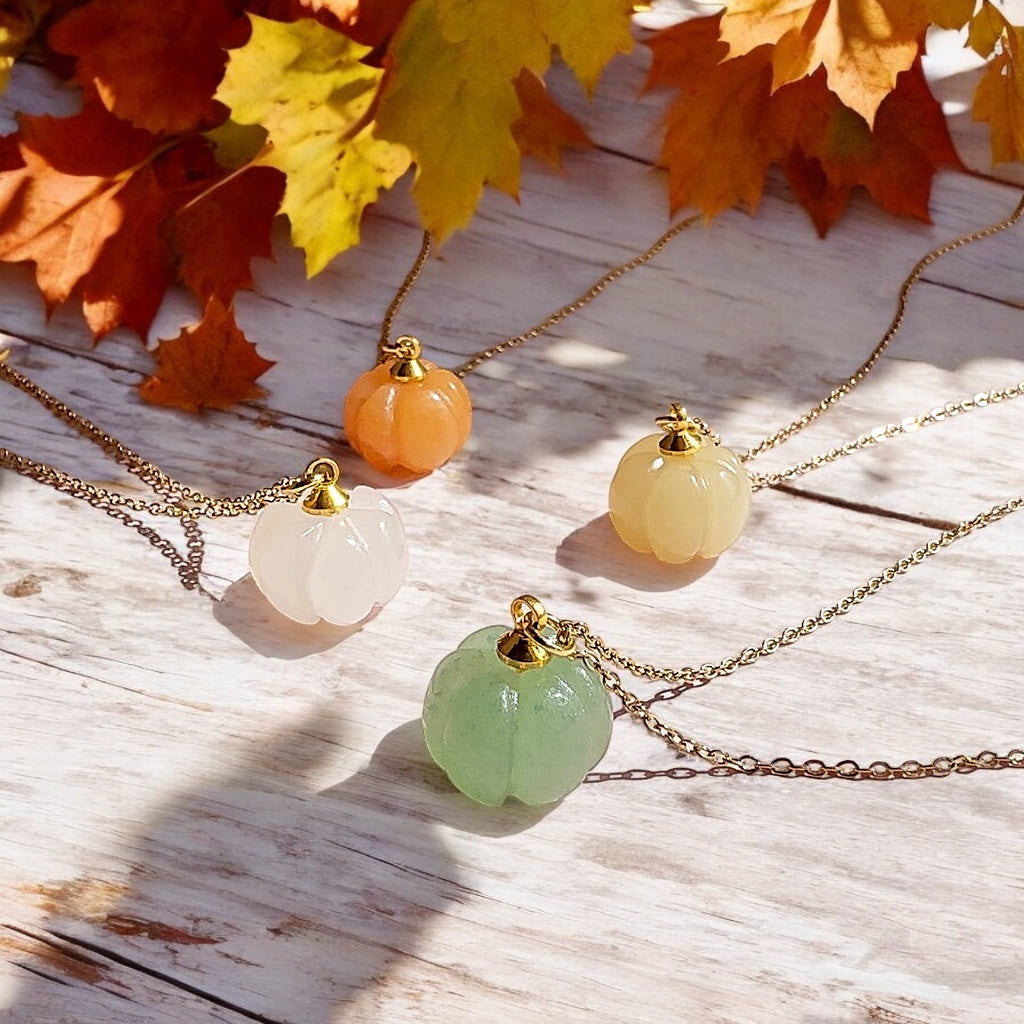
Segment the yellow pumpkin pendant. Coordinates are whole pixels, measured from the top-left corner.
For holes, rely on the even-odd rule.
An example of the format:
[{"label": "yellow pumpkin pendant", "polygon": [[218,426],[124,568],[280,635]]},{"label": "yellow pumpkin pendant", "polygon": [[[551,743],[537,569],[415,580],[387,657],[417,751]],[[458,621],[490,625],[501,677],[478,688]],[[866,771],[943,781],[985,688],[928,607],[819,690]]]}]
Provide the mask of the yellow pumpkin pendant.
[{"label": "yellow pumpkin pendant", "polygon": [[663,433],[648,435],[632,446],[622,457],[610,486],[609,507],[611,522],[622,540],[637,552],[652,553],[662,562],[680,564],[696,558],[715,558],[739,537],[747,517],[751,498],[750,480],[744,467],[735,454],[705,434],[679,405],[673,405],[669,415],[656,420]]},{"label": "yellow pumpkin pendant", "polygon": [[451,372],[420,358],[421,346],[419,340],[403,335],[396,341],[390,357],[356,379],[346,398],[343,417],[346,434],[354,449],[374,467],[388,474],[426,474],[443,464],[462,448],[470,432],[472,408],[468,392],[461,379]]}]

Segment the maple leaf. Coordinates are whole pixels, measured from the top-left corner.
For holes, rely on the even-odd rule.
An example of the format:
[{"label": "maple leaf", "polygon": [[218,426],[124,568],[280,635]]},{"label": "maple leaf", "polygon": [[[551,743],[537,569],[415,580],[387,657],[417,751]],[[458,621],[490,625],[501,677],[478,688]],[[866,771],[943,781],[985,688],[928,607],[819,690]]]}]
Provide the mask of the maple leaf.
[{"label": "maple leaf", "polygon": [[234,121],[265,127],[270,145],[257,161],[285,172],[287,182],[282,210],[290,218],[293,242],[305,250],[307,274],[314,276],[338,253],[359,241],[359,222],[365,206],[375,200],[380,189],[390,187],[407,169],[410,157],[405,147],[381,139],[370,114],[384,72],[359,62],[369,49],[311,20],[281,23],[253,16],[251,38],[246,45],[231,52],[226,74],[216,95],[230,107]]},{"label": "maple leaf", "polygon": [[139,394],[148,402],[195,412],[208,408],[225,409],[238,402],[257,399],[266,393],[254,382],[275,364],[261,357],[237,326],[232,308],[214,298],[208,303],[201,321],[186,328],[174,339],[160,341],[156,351],[157,365],[153,375],[139,385]]},{"label": "maple leaf", "polygon": [[280,176],[275,171],[245,172],[229,178],[213,158],[211,145],[198,135],[162,139],[113,116],[94,99],[72,118],[21,117],[19,133],[4,139],[0,152],[0,261],[32,261],[48,312],[80,290],[86,319],[97,340],[122,323],[145,337],[166,290],[179,274],[204,302],[211,292],[227,300],[234,288],[249,282],[248,262],[253,255],[268,255],[270,226],[280,194]]},{"label": "maple leaf", "polygon": [[972,119],[990,123],[992,164],[1024,159],[1024,28],[1012,25],[995,7],[986,0],[976,20],[972,22],[969,43],[984,56],[995,51],[976,89],[972,112]]},{"label": "maple leaf", "polygon": [[[22,166],[0,172],[0,261],[34,261],[37,281],[49,309],[66,300],[78,286],[84,289],[86,318],[97,337],[123,321],[140,330],[147,329],[167,283],[168,272],[157,270],[155,281],[151,279],[155,253],[133,243],[144,236],[158,188],[149,159],[155,149],[152,135],[111,117],[103,108],[93,103],[72,118],[22,117],[19,121],[20,131],[11,144],[17,146]],[[103,281],[104,270],[116,272],[122,255],[126,261],[124,272],[133,278],[120,316],[109,308],[110,294]],[[118,258],[100,267],[101,258],[111,245]],[[126,223],[128,205],[139,211],[130,228]],[[121,238],[125,251],[120,252],[116,240]],[[133,265],[138,255],[142,265]]]},{"label": "maple leaf", "polygon": [[550,96],[542,80],[524,68],[514,81],[517,96],[522,110],[521,117],[511,125],[512,136],[523,155],[532,155],[557,169],[561,167],[561,154],[563,149],[581,149],[593,146],[593,142],[576,120],[556,103]]},{"label": "maple leaf", "polygon": [[665,86],[677,87],[679,95],[667,111],[665,135],[658,162],[668,169],[671,211],[692,203],[709,218],[737,204],[753,213],[761,198],[767,167],[789,151],[785,141],[773,137],[767,118],[771,97],[770,47],[762,46],[735,59],[725,60],[727,45],[719,41],[719,15],[684,22],[660,32],[648,42],[654,56],[644,90]]},{"label": "maple leaf", "polygon": [[67,12],[50,30],[47,38],[52,49],[77,58],[76,74],[88,94],[94,94],[113,114],[154,133],[179,133],[198,127],[208,127],[223,117],[212,99],[227,59],[223,47],[244,38],[245,25],[240,0],[162,0],[92,0]]},{"label": "maple leaf", "polygon": [[779,134],[790,137],[793,146],[783,168],[795,193],[810,214],[822,236],[845,208],[853,189],[862,185],[882,207],[892,213],[929,221],[928,202],[934,172],[944,166],[963,168],[955,150],[940,106],[929,90],[919,59],[899,77],[892,93],[880,105],[872,130],[861,116],[843,105],[827,87],[824,71],[775,93],[771,115]]},{"label": "maple leaf", "polygon": [[251,287],[252,281],[250,262],[256,256],[272,259],[271,225],[280,207],[285,185],[283,176],[275,168],[255,166],[245,168],[223,180],[217,182],[176,211],[168,226],[167,234],[173,250],[179,254],[178,278],[202,300],[211,295],[227,303],[238,289]]},{"label": "maple leaf", "polygon": [[511,128],[524,114],[513,83],[524,68],[541,77],[549,67],[554,46],[586,88],[591,90],[603,68],[614,55],[631,49],[630,18],[631,4],[622,0],[523,0],[512,5],[502,0],[416,0],[407,12],[388,49],[393,71],[386,83],[376,115],[381,136],[408,147],[417,166],[413,192],[424,225],[439,241],[470,221],[486,182],[515,197],[518,191],[521,157]]},{"label": "maple leaf", "polygon": [[927,88],[918,60],[898,78],[895,89],[880,105],[873,130],[864,118],[846,105],[829,89],[825,69],[772,92],[771,47],[764,44],[738,58],[727,59],[715,16],[676,25],[652,38],[653,61],[645,88],[673,86],[680,94],[669,109],[659,162],[668,168],[671,209],[694,203],[709,217],[737,203],[753,212],[761,196],[766,169],[773,163],[782,166],[796,194],[822,235],[843,211],[854,188],[863,185],[886,210],[927,218],[927,204],[933,172],[940,166],[960,166],[941,109]]},{"label": "maple leaf", "polygon": [[0,5],[0,93],[6,88],[13,65],[48,13],[51,5],[50,0],[14,0]]},{"label": "maple leaf", "polygon": [[897,76],[909,68],[918,55],[920,41],[933,18],[933,4],[949,21],[952,17],[950,6],[962,7],[962,0],[855,0],[735,0],[728,4],[721,22],[721,37],[729,46],[729,56],[739,56],[765,44],[772,45],[773,90],[806,77],[824,66],[829,87],[846,106],[858,112],[871,125],[881,101],[895,88]]}]

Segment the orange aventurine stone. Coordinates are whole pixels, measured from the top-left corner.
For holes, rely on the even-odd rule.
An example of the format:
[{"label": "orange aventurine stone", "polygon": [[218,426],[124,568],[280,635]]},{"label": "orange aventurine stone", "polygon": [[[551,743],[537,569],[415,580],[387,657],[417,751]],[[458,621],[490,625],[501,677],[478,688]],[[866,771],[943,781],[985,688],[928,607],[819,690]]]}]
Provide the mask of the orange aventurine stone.
[{"label": "orange aventurine stone", "polygon": [[397,379],[393,372],[399,359],[394,357],[358,377],[347,395],[343,413],[345,431],[352,446],[374,467],[389,474],[402,473],[425,474],[440,466],[461,449],[470,432],[472,408],[467,388],[452,372],[416,358],[417,372],[424,371],[418,379]]}]

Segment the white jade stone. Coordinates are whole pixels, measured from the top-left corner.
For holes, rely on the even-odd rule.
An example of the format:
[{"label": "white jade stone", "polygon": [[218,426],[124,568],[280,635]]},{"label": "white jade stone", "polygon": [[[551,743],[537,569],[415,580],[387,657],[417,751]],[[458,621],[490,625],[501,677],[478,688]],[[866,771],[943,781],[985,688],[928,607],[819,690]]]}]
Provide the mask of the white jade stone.
[{"label": "white jade stone", "polygon": [[662,562],[679,564],[698,558],[715,558],[738,538],[745,524],[751,500],[750,480],[743,465],[729,448],[708,443],[692,454],[663,454],[658,446],[663,434],[652,434],[638,441],[623,455],[610,487],[609,504],[611,522],[624,542],[636,551],[653,553]]},{"label": "white jade stone", "polygon": [[277,502],[261,511],[254,528],[249,547],[250,570],[257,586],[278,611],[299,623],[314,624],[322,619],[337,625],[354,625],[393,597],[404,579],[409,560],[403,525],[396,509],[379,491],[362,485],[351,490],[349,507],[329,517],[307,514],[299,503]]}]

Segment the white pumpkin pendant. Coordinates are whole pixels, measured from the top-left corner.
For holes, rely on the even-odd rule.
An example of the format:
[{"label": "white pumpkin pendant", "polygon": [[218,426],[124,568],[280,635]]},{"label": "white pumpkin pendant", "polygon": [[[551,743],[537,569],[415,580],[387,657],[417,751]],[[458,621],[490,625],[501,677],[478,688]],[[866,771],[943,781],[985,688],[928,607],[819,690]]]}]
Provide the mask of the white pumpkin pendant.
[{"label": "white pumpkin pendant", "polygon": [[392,598],[399,588],[407,570],[408,554],[403,525],[396,509],[378,490],[361,485],[348,492],[338,486],[339,468],[331,459],[321,458],[311,463],[304,474],[310,485],[301,502],[276,502],[261,510],[251,537],[249,551],[250,571],[257,586],[279,613],[302,624],[314,624],[322,619],[340,626],[355,625]]},{"label": "white pumpkin pendant", "polygon": [[609,489],[610,520],[621,539],[636,551],[653,554],[662,562],[678,564],[697,558],[715,558],[734,543],[741,533],[749,511],[751,492],[749,476],[737,456],[707,433],[707,428],[689,417],[682,407],[673,403],[669,415],[656,420],[663,433],[646,436],[631,447],[621,459]]}]

